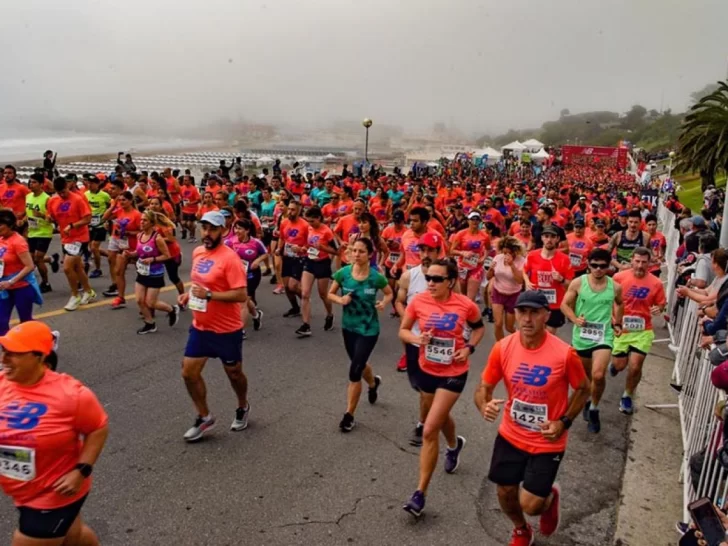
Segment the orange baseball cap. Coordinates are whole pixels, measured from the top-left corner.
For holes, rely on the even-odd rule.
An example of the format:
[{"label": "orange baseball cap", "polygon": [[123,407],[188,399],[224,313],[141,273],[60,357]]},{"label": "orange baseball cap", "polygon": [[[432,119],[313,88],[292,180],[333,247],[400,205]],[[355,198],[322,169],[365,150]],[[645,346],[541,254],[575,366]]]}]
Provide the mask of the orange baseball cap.
[{"label": "orange baseball cap", "polygon": [[0,345],[7,351],[20,353],[37,352],[48,356],[52,351],[54,347],[54,337],[50,328],[45,324],[39,321],[29,321],[20,324],[9,330],[5,335],[0,337]]}]

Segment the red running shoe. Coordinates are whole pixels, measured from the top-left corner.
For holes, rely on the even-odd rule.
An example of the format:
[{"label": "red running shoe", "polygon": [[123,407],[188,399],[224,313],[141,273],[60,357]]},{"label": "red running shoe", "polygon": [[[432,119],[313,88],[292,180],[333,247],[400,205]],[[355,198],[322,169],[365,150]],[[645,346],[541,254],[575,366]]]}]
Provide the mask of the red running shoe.
[{"label": "red running shoe", "polygon": [[528,524],[525,525],[527,526],[519,528],[515,528],[512,533],[511,540],[508,546],[532,546],[534,543],[534,535],[532,527]]},{"label": "red running shoe", "polygon": [[403,354],[399,360],[397,364],[397,371],[400,372],[406,372],[407,370],[407,365],[406,354]]},{"label": "red running shoe", "polygon": [[553,498],[550,507],[540,515],[539,530],[543,536],[552,536],[558,529],[560,521],[560,488],[558,484],[554,484],[552,487],[552,492]]}]

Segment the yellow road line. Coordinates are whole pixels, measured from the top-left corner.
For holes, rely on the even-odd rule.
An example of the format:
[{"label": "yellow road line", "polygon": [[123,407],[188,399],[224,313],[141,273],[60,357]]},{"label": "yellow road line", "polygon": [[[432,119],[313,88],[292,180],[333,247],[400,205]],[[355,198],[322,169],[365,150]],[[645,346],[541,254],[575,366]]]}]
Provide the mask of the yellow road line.
[{"label": "yellow road line", "polygon": [[[35,315],[33,317],[34,320],[39,320],[58,316],[66,314],[72,314],[81,311],[92,309],[109,305],[112,303],[114,298],[109,298],[78,307],[77,311],[67,311],[62,308]],[[161,289],[160,292],[165,292],[177,289],[174,285],[170,285]],[[136,297],[134,293],[125,296],[125,300],[130,301],[135,301]],[[19,320],[15,319],[10,322],[11,325],[19,324]],[[186,288],[192,284],[188,282],[183,284]]]}]

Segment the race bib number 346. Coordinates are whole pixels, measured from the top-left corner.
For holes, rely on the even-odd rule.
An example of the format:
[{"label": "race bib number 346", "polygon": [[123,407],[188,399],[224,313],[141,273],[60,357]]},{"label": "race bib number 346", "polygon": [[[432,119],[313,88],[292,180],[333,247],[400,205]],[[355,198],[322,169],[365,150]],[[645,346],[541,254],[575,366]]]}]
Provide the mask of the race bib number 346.
[{"label": "race bib number 346", "polygon": [[0,475],[10,479],[22,481],[30,481],[35,478],[36,474],[35,459],[35,450],[30,448],[17,447],[13,446],[0,446]]}]

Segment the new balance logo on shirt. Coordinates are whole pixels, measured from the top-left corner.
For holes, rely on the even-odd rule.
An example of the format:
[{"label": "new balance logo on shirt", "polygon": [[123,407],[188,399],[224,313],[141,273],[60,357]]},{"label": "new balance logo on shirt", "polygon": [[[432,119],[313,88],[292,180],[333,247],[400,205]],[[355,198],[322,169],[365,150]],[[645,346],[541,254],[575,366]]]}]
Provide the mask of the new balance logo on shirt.
[{"label": "new balance logo on shirt", "polygon": [[541,387],[547,384],[548,378],[552,372],[552,369],[548,367],[539,365],[530,365],[522,362],[512,376],[512,383],[515,384],[522,383],[529,386]]}]

